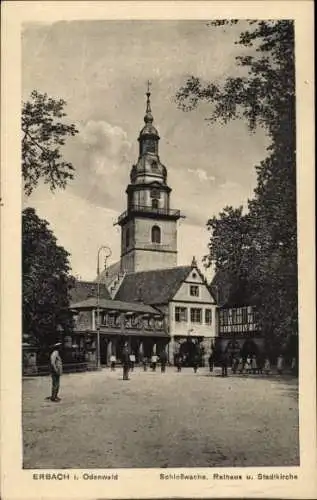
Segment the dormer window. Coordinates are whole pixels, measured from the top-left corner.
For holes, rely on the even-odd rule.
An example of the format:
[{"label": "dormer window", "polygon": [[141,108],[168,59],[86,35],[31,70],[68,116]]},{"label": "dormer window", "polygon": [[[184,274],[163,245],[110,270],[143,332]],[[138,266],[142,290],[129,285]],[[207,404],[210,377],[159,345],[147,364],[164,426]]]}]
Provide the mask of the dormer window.
[{"label": "dormer window", "polygon": [[153,160],[155,161],[152,161],[151,166],[152,170],[156,171],[158,170],[158,166],[157,161]]}]

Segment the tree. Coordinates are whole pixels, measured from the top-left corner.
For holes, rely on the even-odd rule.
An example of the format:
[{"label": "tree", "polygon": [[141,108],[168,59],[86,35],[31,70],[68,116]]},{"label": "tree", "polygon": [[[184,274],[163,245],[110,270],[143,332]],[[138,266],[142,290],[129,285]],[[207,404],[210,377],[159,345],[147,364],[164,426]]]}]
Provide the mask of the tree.
[{"label": "tree", "polygon": [[23,334],[33,341],[44,350],[52,343],[56,341],[59,327],[67,331],[72,330],[72,318],[69,308],[69,292],[73,285],[73,279],[70,275],[69,254],[63,247],[57,245],[57,241],[50,228],[48,222],[39,218],[33,208],[26,208],[22,214],[22,275],[23,319]]},{"label": "tree", "polygon": [[[268,150],[268,155],[257,167],[257,183],[253,199],[248,202],[249,232],[249,246],[244,261],[248,260],[248,285],[258,309],[260,326],[269,344],[275,343],[281,347],[290,335],[297,335],[297,240],[296,207],[295,76],[294,51],[294,23],[288,20],[276,21],[248,21],[248,28],[240,33],[240,37],[236,43],[250,50],[250,54],[237,57],[237,64],[245,70],[245,76],[229,77],[220,86],[210,82],[205,83],[195,76],[190,77],[177,93],[176,98],[179,107],[187,111],[193,109],[203,100],[213,104],[213,111],[208,119],[212,122],[218,121],[225,123],[233,119],[245,119],[252,133],[258,126],[265,128],[271,141]],[[212,28],[236,24],[240,21],[214,21],[208,24]],[[218,258],[211,243],[211,251],[207,264]],[[225,233],[218,231],[218,239]],[[234,232],[236,222],[232,221],[232,227]],[[226,269],[225,263],[219,266]],[[216,227],[213,221],[212,228]]]},{"label": "tree", "polygon": [[236,305],[245,304],[250,301],[248,285],[248,276],[249,264],[251,257],[251,222],[248,215],[243,215],[243,207],[235,208],[227,206],[219,215],[219,217],[213,217],[207,221],[207,229],[213,234],[208,245],[209,250],[209,254],[205,256],[204,261],[206,267],[213,266],[217,277],[213,282],[213,290],[219,304],[230,302]]},{"label": "tree", "polygon": [[62,99],[56,100],[34,90],[31,94],[30,100],[22,103],[22,172],[25,193],[28,197],[37,185],[40,179],[43,179],[44,183],[48,184],[53,192],[57,188],[64,188],[69,180],[73,179],[73,174],[74,168],[72,164],[63,160],[61,153],[61,148],[65,143],[66,137],[79,133],[74,124],[67,125],[61,121],[66,115],[64,111],[64,107],[67,103]]}]

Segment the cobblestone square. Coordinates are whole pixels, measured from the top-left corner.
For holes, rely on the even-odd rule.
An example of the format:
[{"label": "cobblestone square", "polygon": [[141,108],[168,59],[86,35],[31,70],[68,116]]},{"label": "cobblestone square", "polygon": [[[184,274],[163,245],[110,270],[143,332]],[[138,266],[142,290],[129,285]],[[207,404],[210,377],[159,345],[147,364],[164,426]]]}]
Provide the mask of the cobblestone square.
[{"label": "cobblestone square", "polygon": [[174,367],[169,367],[165,374],[142,371],[138,366],[131,375],[129,381],[123,381],[121,368],[112,373],[108,368],[98,372],[64,375],[61,380],[61,402],[57,404],[44,400],[50,393],[50,377],[27,378],[23,380],[23,418],[24,468],[70,468],[179,467],[294,466],[299,464],[297,379],[287,376],[230,376],[223,379],[218,371],[210,375],[206,368],[201,368],[196,375],[190,367],[177,374]]}]

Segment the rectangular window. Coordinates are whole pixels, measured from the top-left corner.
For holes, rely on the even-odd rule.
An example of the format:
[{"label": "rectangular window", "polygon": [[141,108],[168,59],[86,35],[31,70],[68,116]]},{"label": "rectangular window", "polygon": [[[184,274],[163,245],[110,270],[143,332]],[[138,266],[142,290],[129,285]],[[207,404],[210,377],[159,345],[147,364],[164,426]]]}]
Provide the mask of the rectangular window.
[{"label": "rectangular window", "polygon": [[183,307],[175,307],[175,322],[187,322],[187,308]]},{"label": "rectangular window", "polygon": [[243,308],[242,309],[242,323],[245,324],[247,323],[247,319],[248,315],[247,308],[245,307]]},{"label": "rectangular window", "polygon": [[202,323],[202,309],[198,308],[191,308],[190,312],[191,320],[192,323]]},{"label": "rectangular window", "polygon": [[254,322],[254,317],[253,312],[249,312],[248,315],[248,323],[250,324]]},{"label": "rectangular window", "polygon": [[228,325],[232,325],[232,309],[228,309],[227,313],[228,315],[228,319],[227,323]]},{"label": "rectangular window", "polygon": [[242,308],[238,308],[237,311],[237,323],[240,324],[242,323]]},{"label": "rectangular window", "polygon": [[212,324],[212,310],[210,309],[206,309],[205,312],[205,324],[210,325]]},{"label": "rectangular window", "polygon": [[232,324],[236,324],[237,322],[237,311],[236,309],[232,309]]},{"label": "rectangular window", "polygon": [[199,286],[197,285],[190,285],[190,295],[192,296],[199,297]]}]

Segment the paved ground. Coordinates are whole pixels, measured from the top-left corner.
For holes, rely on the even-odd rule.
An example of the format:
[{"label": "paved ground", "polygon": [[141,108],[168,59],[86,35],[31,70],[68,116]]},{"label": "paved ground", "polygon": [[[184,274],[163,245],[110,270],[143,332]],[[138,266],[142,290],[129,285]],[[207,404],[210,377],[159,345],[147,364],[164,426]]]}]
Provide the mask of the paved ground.
[{"label": "paved ground", "polygon": [[31,378],[23,380],[23,412],[24,468],[88,468],[153,467],[287,466],[299,464],[297,380],[290,377],[236,376],[225,378],[209,374],[207,369],[202,369],[195,375],[191,369],[185,369],[180,373],[176,373],[174,368],[168,368],[166,374],[145,372],[136,367],[129,381],[123,381],[121,370],[111,372],[107,369],[97,372],[64,375],[61,381],[61,402],[57,404],[44,400],[50,392],[50,377]]}]

